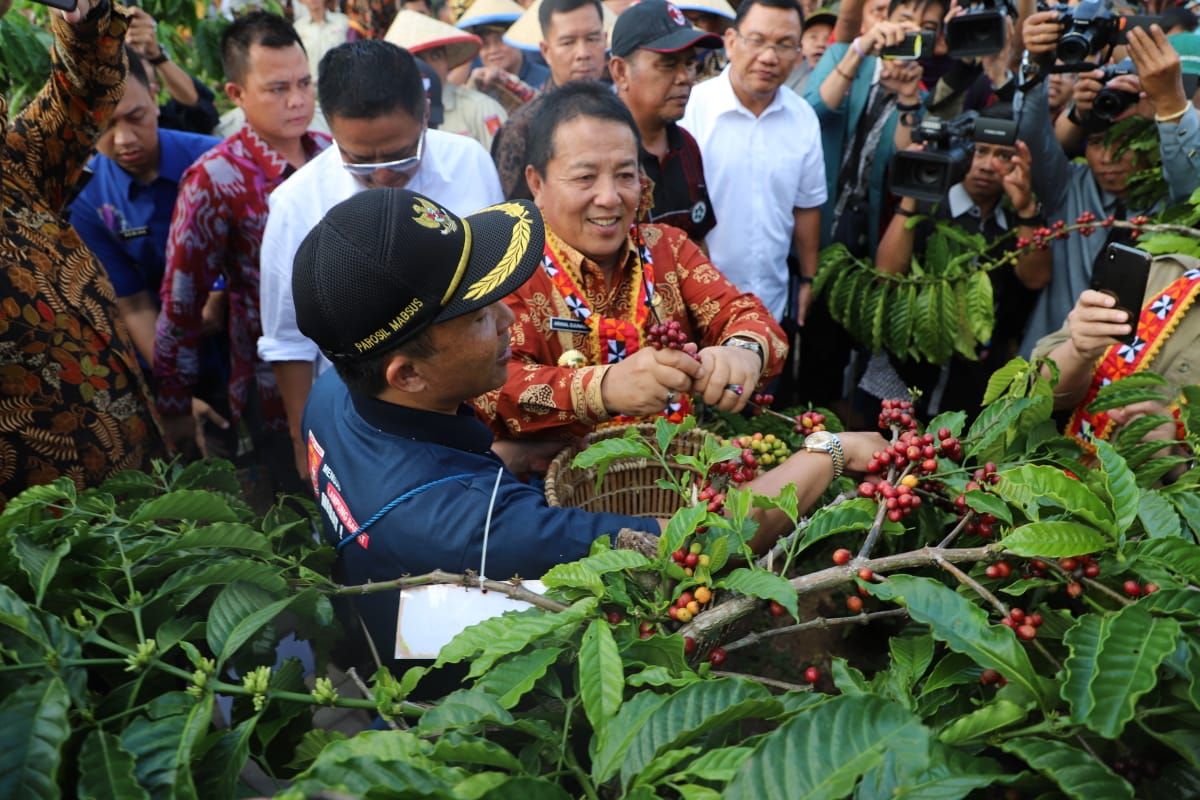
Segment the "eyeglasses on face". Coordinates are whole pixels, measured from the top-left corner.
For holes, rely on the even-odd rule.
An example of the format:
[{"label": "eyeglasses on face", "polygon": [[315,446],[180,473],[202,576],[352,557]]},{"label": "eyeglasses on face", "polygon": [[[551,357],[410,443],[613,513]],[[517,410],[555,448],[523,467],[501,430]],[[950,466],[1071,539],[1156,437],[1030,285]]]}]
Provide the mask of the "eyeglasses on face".
[{"label": "eyeglasses on face", "polygon": [[768,49],[781,59],[793,56],[801,49],[799,43],[789,39],[778,42],[770,42],[757,35],[745,36],[738,31],[734,32],[752,54],[758,54]]},{"label": "eyeglasses on face", "polygon": [[[423,155],[423,148],[427,127],[423,127],[419,138],[415,155],[394,161],[370,163],[350,163],[343,160],[343,167],[351,174],[357,177],[367,177],[381,169],[400,174],[411,175],[419,168]],[[342,151],[344,157],[346,151]]]}]

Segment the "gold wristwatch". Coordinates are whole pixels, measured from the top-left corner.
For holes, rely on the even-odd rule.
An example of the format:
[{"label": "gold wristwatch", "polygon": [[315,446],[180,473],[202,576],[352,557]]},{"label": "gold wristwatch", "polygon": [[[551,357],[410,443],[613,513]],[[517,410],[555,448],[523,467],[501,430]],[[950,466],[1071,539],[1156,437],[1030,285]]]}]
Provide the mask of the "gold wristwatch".
[{"label": "gold wristwatch", "polygon": [[833,465],[834,480],[843,474],[845,464],[845,454],[841,441],[836,434],[826,431],[819,431],[811,434],[806,437],[803,444],[805,451],[812,452],[827,453],[831,457]]}]

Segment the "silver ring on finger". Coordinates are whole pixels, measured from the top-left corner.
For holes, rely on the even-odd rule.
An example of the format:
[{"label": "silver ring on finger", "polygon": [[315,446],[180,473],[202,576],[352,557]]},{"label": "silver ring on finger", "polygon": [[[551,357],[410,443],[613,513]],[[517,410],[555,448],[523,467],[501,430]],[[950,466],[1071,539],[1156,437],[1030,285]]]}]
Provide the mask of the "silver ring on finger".
[{"label": "silver ring on finger", "polygon": [[729,384],[725,386],[725,391],[740,396],[743,394],[744,390],[743,386],[739,384]]}]

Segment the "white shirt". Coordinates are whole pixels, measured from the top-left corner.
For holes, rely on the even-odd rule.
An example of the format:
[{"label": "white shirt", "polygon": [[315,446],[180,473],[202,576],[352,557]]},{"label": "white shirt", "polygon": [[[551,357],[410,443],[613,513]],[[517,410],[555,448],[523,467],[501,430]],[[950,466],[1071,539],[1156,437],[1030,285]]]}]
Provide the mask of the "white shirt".
[{"label": "white shirt", "polygon": [[[312,361],[317,375],[331,365],[314,342],[303,335],[297,327],[292,290],[292,268],[294,256],[304,238],[332,207],[367,188],[343,168],[339,148],[335,145],[328,148],[286,180],[269,197],[269,215],[262,242],[260,266],[260,302],[263,333],[257,344],[259,357],[265,362]],[[488,153],[474,139],[430,129],[426,135],[421,167],[405,188],[431,198],[461,217],[504,200],[497,172]]]},{"label": "white shirt", "polygon": [[[957,219],[966,213],[982,221],[982,214],[981,210],[970,196],[962,182],[952,186],[948,193],[948,209],[952,218]],[[1008,222],[1000,201],[993,206],[992,217],[999,228],[1008,231]]]},{"label": "white shirt", "polygon": [[300,3],[296,3],[298,7],[306,9],[304,17],[297,15],[293,25],[303,44],[309,61],[311,75],[314,85],[318,78],[318,66],[321,59],[328,50],[346,42],[349,31],[349,18],[344,14],[333,11],[326,11],[324,20],[320,23],[315,22],[307,13],[307,8]]},{"label": "white shirt", "polygon": [[705,238],[713,264],[742,291],[755,293],[777,319],[781,319],[786,308],[788,279],[786,260],[791,246],[794,227],[793,210],[820,207],[827,199],[823,154],[818,118],[808,103],[786,87],[780,87],[770,105],[756,118],[735,96],[727,67],[720,75],[694,86],[681,124],[695,137],[701,150],[707,187],[719,223]]}]

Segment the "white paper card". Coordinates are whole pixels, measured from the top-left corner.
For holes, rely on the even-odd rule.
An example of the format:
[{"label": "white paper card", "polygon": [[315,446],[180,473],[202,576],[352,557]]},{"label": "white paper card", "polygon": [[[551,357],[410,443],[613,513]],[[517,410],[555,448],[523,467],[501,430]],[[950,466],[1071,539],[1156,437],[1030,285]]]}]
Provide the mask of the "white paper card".
[{"label": "white paper card", "polygon": [[[400,597],[394,657],[398,659],[435,659],[444,645],[469,626],[510,611],[530,608],[531,604],[494,591],[485,592],[477,588],[446,584],[436,584],[401,590]],[[523,581],[524,588],[539,594],[546,590],[540,581]]]}]

